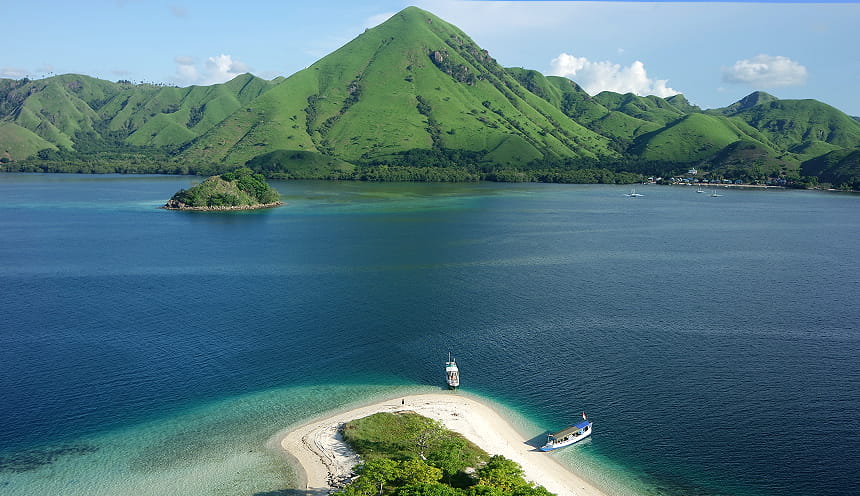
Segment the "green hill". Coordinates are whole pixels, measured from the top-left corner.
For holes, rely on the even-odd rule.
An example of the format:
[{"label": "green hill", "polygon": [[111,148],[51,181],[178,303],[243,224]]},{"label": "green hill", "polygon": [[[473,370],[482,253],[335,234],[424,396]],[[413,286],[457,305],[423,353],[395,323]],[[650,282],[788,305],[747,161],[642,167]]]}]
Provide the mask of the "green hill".
[{"label": "green hill", "polygon": [[363,34],[310,67],[291,76],[251,104],[248,115],[234,115],[201,138],[183,154],[190,160],[241,162],[278,150],[318,152],[352,162],[384,162],[411,150],[462,150],[483,153],[483,160],[502,165],[519,165],[545,157],[611,157],[610,140],[567,118],[559,109],[529,91],[459,29],[424,11],[411,7]]},{"label": "green hill", "polygon": [[108,130],[115,132],[129,131],[125,142],[135,145],[176,146],[189,142],[210,129],[270,88],[270,83],[249,74],[243,74],[226,83],[209,86],[147,88],[143,91],[125,92],[121,98],[113,98],[99,111],[108,122]]},{"label": "green hill", "polygon": [[750,182],[764,180],[798,173],[798,162],[789,154],[781,154],[757,141],[743,140],[738,140],[726,146],[698,164],[697,167],[707,169],[711,174]]},{"label": "green hill", "polygon": [[301,179],[324,178],[340,179],[349,177],[355,170],[355,165],[333,157],[310,151],[297,151],[277,150],[256,157],[247,162],[248,167],[263,174],[267,177],[282,179]]},{"label": "green hill", "polygon": [[856,147],[860,141],[860,123],[837,109],[814,100],[780,100],[763,92],[758,92],[719,112],[725,115],[740,119],[759,131],[779,148],[797,153],[801,159],[816,155],[823,150],[820,146],[809,146],[817,143],[825,143],[837,148],[847,148]]},{"label": "green hill", "polygon": [[622,94],[604,91],[594,96],[594,100],[610,110],[617,111],[632,117],[661,125],[666,125],[687,114],[686,109],[679,109],[664,99],[656,96],[640,96],[630,93]]},{"label": "green hill", "polygon": [[860,148],[853,149],[840,149],[806,161],[802,165],[803,175],[815,177],[822,183],[829,183],[834,186],[856,190],[860,190]]},{"label": "green hill", "polygon": [[618,151],[626,150],[634,138],[642,134],[659,129],[659,125],[647,120],[640,119],[616,110],[610,110],[572,81],[566,78],[555,76],[544,77],[535,71],[526,71],[519,69],[509,69],[512,73],[522,78],[527,78],[529,88],[536,88],[538,95],[557,106],[565,115],[595,132],[611,139],[611,146]]},{"label": "green hill", "polygon": [[15,159],[19,159],[35,155],[39,150],[55,148],[55,145],[35,133],[12,122],[0,122],[0,161],[9,162]]},{"label": "green hill", "polygon": [[[7,137],[15,136],[16,141],[34,142],[23,129],[33,134],[50,144],[44,148],[57,149],[61,147],[68,149],[74,149],[75,136],[94,133],[101,119],[89,102],[101,102],[117,93],[118,87],[108,82],[84,76],[70,74],[34,81],[23,80],[19,81],[4,80],[0,88],[0,109],[3,113],[1,123],[5,125]],[[20,151],[14,149],[8,151],[13,158],[25,158],[29,148],[25,147]]]},{"label": "green hill", "polygon": [[[663,98],[605,91],[592,96],[571,80],[521,68],[504,68],[460,29],[421,9],[409,7],[303,70],[268,82],[247,73],[221,85],[181,87],[105,81],[72,73],[33,81],[0,79],[0,171],[143,172],[216,174],[247,165],[272,177],[425,180],[629,180],[636,175],[611,176],[619,173],[672,174],[692,166],[731,178],[767,178],[771,173],[787,179],[829,170],[829,166],[799,167],[819,157],[847,154],[860,146],[860,121],[816,100],[782,100],[758,91],[724,108],[701,111],[682,95]],[[851,177],[836,173],[831,179]]]},{"label": "green hill", "polygon": [[653,161],[686,162],[690,163],[702,160],[729,145],[740,140],[753,140],[738,123],[727,118],[695,113],[686,115],[653,132],[640,136],[632,148],[633,152],[644,159]]},{"label": "green hill", "polygon": [[9,158],[18,160],[30,157],[43,149],[64,153],[63,158],[70,160],[99,151],[135,151],[157,149],[169,150],[188,143],[267,90],[273,84],[251,75],[242,75],[227,83],[213,86],[182,88],[124,83],[113,83],[80,75],[69,74],[35,81],[26,80],[0,80],[0,132],[5,153]]},{"label": "green hill", "polygon": [[778,100],[778,98],[763,91],[756,91],[738,101],[724,108],[711,110],[706,113],[710,113],[720,115],[731,116],[743,111],[754,107],[758,105],[764,105]]}]

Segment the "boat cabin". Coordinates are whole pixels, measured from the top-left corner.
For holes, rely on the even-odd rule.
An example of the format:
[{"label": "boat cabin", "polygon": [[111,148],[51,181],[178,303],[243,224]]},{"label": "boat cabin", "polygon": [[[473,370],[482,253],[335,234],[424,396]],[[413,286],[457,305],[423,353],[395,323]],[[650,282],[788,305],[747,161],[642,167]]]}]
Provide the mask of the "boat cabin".
[{"label": "boat cabin", "polygon": [[589,431],[591,423],[590,421],[582,421],[578,423],[548,436],[548,443],[560,443],[576,437],[585,435]]}]

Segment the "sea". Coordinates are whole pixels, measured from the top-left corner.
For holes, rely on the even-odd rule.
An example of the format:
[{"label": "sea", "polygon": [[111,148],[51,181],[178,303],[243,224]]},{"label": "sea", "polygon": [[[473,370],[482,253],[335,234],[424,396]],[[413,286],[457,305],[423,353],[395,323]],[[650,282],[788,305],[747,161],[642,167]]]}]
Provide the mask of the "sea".
[{"label": "sea", "polygon": [[592,439],[550,454],[612,496],[843,496],[860,492],[860,195],[800,190],[719,188],[720,197],[681,186],[637,185],[641,197],[627,197],[630,186],[610,185],[360,183],[356,182],[273,182],[286,204],[279,208],[244,212],[184,212],[159,209],[173,194],[202,180],[187,176],[0,174],[0,495],[300,495],[295,469],[277,447],[277,437],[296,425],[330,411],[411,393],[444,391],[444,365],[450,351],[462,369],[461,393],[493,403],[537,447],[548,431],[557,431],[587,414],[594,424]]}]

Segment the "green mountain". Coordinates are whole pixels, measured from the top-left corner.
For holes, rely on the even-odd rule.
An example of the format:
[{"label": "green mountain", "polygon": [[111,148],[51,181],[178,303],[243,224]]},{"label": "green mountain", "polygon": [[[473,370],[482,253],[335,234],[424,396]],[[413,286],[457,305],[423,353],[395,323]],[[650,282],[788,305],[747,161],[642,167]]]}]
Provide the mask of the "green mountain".
[{"label": "green mountain", "polygon": [[747,134],[734,122],[726,118],[716,117],[699,113],[694,113],[678,117],[656,131],[640,136],[634,144],[632,150],[636,155],[648,160],[677,162],[686,161],[691,162],[703,160],[729,145],[748,138]]},{"label": "green mountain", "polygon": [[[43,140],[44,148],[76,150],[81,142],[90,140],[116,138],[130,145],[178,146],[194,139],[258,96],[270,87],[271,83],[251,75],[240,76],[225,84],[204,87],[196,86],[184,88],[113,83],[80,75],[69,74],[35,81],[0,80],[0,126],[19,132],[21,136],[29,136],[20,129],[28,130]],[[24,155],[25,151],[14,155]]]},{"label": "green mountain", "polygon": [[765,99],[758,95],[765,95],[761,92],[752,94],[757,96],[757,103],[750,105],[742,105],[724,110],[723,114],[742,120],[759,131],[780,148],[796,153],[802,158],[811,158],[808,154],[817,155],[829,147],[838,148],[847,148],[856,147],[860,141],[860,127],[856,121],[844,113],[830,106],[814,100],[779,100],[769,95]]},{"label": "green mountain", "polygon": [[525,82],[526,87],[559,108],[571,119],[582,124],[597,133],[610,138],[614,149],[625,150],[635,138],[642,134],[659,129],[660,125],[603,105],[597,97],[592,97],[574,82],[564,77],[553,76],[545,77],[536,71],[527,71],[520,69],[509,69],[509,72]]},{"label": "green mountain", "polygon": [[607,91],[603,91],[595,96],[594,100],[610,110],[617,111],[635,118],[661,125],[665,125],[685,115],[685,111],[678,108],[665,99],[655,96],[638,96],[631,93],[621,94]]},{"label": "green mountain", "polygon": [[860,146],[860,121],[816,100],[783,100],[758,91],[724,108],[701,110],[681,95],[665,98],[606,92],[591,96],[573,81],[521,68],[503,68],[460,29],[423,10],[411,6],[300,72],[268,82],[247,73],[221,85],[181,87],[105,81],[71,73],[35,81],[0,79],[0,169],[25,171],[219,173],[247,165],[271,177],[424,180],[629,180],[635,176],[613,176],[626,171],[642,174],[680,174],[693,166],[713,176],[754,181],[777,177],[851,185],[859,181],[850,155]]},{"label": "green mountain", "polygon": [[385,161],[411,150],[462,150],[480,153],[479,161],[503,165],[520,165],[542,158],[612,157],[610,140],[566,117],[558,108],[529,91],[459,29],[420,9],[408,8],[309,67],[288,78],[252,103],[246,114],[235,114],[194,143],[182,155],[189,160],[210,160],[242,163],[261,154],[279,150],[316,152],[352,162]]}]

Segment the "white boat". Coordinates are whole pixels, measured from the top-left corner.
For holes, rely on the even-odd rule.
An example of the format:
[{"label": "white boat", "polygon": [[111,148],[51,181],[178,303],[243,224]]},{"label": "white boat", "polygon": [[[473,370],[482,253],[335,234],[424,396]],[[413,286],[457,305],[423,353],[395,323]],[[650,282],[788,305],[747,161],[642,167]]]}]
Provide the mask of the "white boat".
[{"label": "white boat", "polygon": [[583,421],[577,423],[558,432],[547,434],[547,443],[540,448],[541,451],[550,451],[572,445],[590,436],[592,431],[592,422],[587,420],[585,413],[583,413]]},{"label": "white boat", "polygon": [[705,192],[700,186],[697,190],[697,193],[703,193]]},{"label": "white boat", "polygon": [[629,194],[625,194],[625,196],[630,197],[640,197],[645,196],[636,192],[634,187]]},{"label": "white boat", "polygon": [[709,196],[714,197],[720,197],[723,195],[718,194],[716,190],[714,190],[712,194]]},{"label": "white boat", "polygon": [[449,352],[449,357],[445,367],[446,373],[446,380],[449,388],[454,389],[460,386],[460,376],[458,367],[455,360],[451,356]]}]

